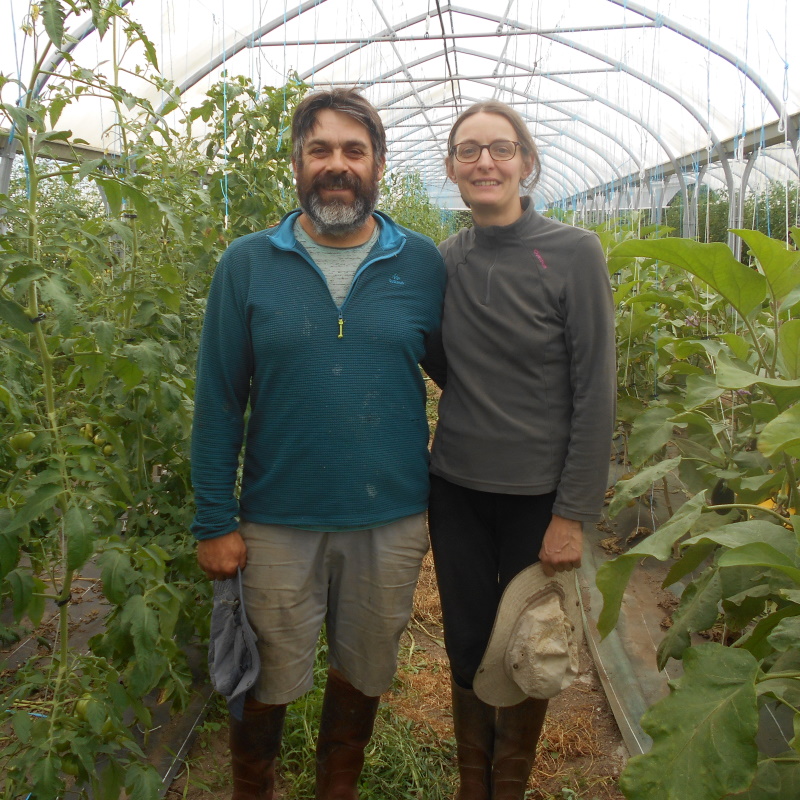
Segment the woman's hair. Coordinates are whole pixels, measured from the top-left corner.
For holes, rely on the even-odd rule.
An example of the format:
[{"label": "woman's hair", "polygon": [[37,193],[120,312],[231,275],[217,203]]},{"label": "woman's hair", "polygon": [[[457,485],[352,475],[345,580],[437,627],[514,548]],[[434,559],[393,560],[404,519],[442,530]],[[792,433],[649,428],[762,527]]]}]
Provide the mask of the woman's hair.
[{"label": "woman's hair", "polygon": [[450,132],[447,145],[447,159],[451,161],[454,157],[453,151],[455,135],[462,122],[474,115],[480,113],[495,114],[505,118],[513,127],[521,148],[524,160],[531,165],[531,173],[520,183],[525,189],[532,189],[536,184],[540,176],[541,164],[537,149],[532,137],[521,115],[511,107],[499,101],[492,100],[475,103],[460,114]]},{"label": "woman's hair", "polygon": [[387,151],[385,130],[377,110],[362,96],[356,90],[339,88],[328,91],[315,92],[305,97],[296,108],[292,122],[293,157],[298,163],[302,162],[302,147],[307,136],[316,126],[317,116],[320,111],[327,109],[343,113],[363,125],[370,135],[375,162],[384,163]]}]

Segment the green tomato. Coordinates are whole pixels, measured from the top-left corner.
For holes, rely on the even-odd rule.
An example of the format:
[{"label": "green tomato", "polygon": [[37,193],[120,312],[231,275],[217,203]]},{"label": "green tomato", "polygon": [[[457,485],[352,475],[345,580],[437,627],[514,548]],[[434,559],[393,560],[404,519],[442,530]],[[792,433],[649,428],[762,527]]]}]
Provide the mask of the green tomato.
[{"label": "green tomato", "polygon": [[28,452],[36,434],[31,431],[23,431],[14,435],[9,438],[9,444],[15,452],[19,453]]},{"label": "green tomato", "polygon": [[89,441],[93,439],[94,434],[93,427],[90,422],[81,427],[80,432],[83,437]]},{"label": "green tomato", "polygon": [[93,437],[93,441],[95,445],[99,447],[100,446],[104,445],[106,443],[106,439],[100,434],[98,434]]},{"label": "green tomato", "polygon": [[103,448],[103,452],[105,456],[110,456],[114,453],[114,449],[112,445],[108,444],[106,444]]},{"label": "green tomato", "polygon": [[84,693],[76,702],[74,712],[79,719],[86,720],[89,706],[90,703],[95,702],[89,693]]},{"label": "green tomato", "polygon": [[67,775],[74,776],[78,776],[80,773],[80,769],[81,765],[79,759],[75,756],[71,754],[67,754],[61,757],[61,771]]}]

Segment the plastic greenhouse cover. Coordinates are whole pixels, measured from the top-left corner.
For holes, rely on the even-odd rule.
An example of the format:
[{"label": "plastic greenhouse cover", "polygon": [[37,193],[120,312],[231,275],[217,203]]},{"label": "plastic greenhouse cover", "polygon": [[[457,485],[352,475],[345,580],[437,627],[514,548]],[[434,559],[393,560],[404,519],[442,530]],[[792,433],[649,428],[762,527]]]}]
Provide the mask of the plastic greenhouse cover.
[{"label": "plastic greenhouse cover", "polygon": [[[758,154],[754,175],[781,180],[797,176],[796,128],[800,104],[796,42],[800,27],[800,4],[794,0],[666,0],[637,3],[624,0],[562,0],[558,2],[463,0],[452,5],[438,0],[155,0],[123,2],[131,18],[139,22],[157,50],[160,73],[181,89],[185,105],[198,105],[208,88],[225,74],[249,76],[258,87],[281,86],[293,72],[316,89],[335,85],[358,86],[380,110],[389,138],[389,168],[419,170],[431,194],[446,206],[461,204],[443,171],[447,134],[459,111],[478,100],[496,98],[513,105],[528,122],[542,156],[542,178],[535,192],[537,203],[550,204],[611,190],[618,191],[640,178],[658,179],[661,167],[696,176],[705,155],[729,148],[730,176],[742,176],[745,140]],[[33,6],[24,0],[0,0],[4,8],[0,30],[0,73],[14,81],[2,87],[2,102],[18,103],[34,61],[34,40],[23,32]],[[100,150],[115,151],[115,117],[111,105],[87,96],[64,112],[59,124]],[[67,32],[81,39],[70,48],[76,63],[111,74],[113,30],[100,37],[86,14],[68,19]],[[132,73],[146,65],[139,45],[124,53],[120,84],[159,106],[164,96]],[[718,183],[726,178],[716,166],[706,177]],[[45,94],[60,80],[57,74],[40,90]],[[53,71],[64,74],[67,65],[55,61]]]}]

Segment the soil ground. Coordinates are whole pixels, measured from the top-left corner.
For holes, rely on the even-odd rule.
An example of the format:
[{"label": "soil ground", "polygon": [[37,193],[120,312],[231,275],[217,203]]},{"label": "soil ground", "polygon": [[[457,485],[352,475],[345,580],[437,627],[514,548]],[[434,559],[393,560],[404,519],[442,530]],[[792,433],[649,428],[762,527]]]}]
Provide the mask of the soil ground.
[{"label": "soil ground", "polygon": [[[603,691],[588,650],[584,645],[581,654],[581,673],[573,685],[551,701],[530,785],[528,800],[624,800],[617,786],[617,780],[627,758],[627,752]],[[415,599],[414,613],[401,647],[398,677],[394,687],[382,699],[399,715],[409,720],[412,733],[417,730],[422,738],[447,744],[453,738],[450,708],[449,670],[442,640],[441,613],[430,553],[424,563]],[[230,792],[227,729],[224,713],[213,713],[190,751],[185,766],[166,794],[168,800],[218,800]],[[280,789],[275,796],[281,800],[301,800]]]}]

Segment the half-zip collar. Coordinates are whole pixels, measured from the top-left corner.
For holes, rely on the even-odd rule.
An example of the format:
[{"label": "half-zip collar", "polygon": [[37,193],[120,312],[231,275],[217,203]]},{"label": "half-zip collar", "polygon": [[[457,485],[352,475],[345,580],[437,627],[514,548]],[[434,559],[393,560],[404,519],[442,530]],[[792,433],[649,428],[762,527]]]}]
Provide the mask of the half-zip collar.
[{"label": "half-zip collar", "polygon": [[[406,241],[406,236],[392,220],[385,214],[379,211],[373,211],[373,215],[376,219],[380,227],[379,235],[375,251],[377,257],[370,259],[370,262],[395,255],[401,251]],[[267,231],[267,235],[275,246],[282,250],[299,252],[298,245],[293,229],[294,222],[302,212],[298,210],[294,210],[285,215],[277,226]]]},{"label": "half-zip collar", "polygon": [[523,209],[522,215],[514,222],[509,225],[473,226],[476,242],[484,244],[496,239],[503,239],[507,240],[512,237],[518,237],[524,234],[529,233],[537,215],[533,207],[530,197],[522,197],[521,201]]},{"label": "half-zip collar", "polygon": [[[369,256],[360,266],[354,276],[349,290],[339,310],[343,310],[349,299],[360,275],[373,263],[398,255],[405,245],[407,237],[399,227],[385,214],[379,211],[372,211],[379,228],[378,239]],[[268,230],[266,234],[276,248],[289,252],[294,252],[304,258],[326,283],[324,275],[303,246],[297,240],[294,233],[294,222],[302,212],[297,209],[286,214],[275,228]]]}]

